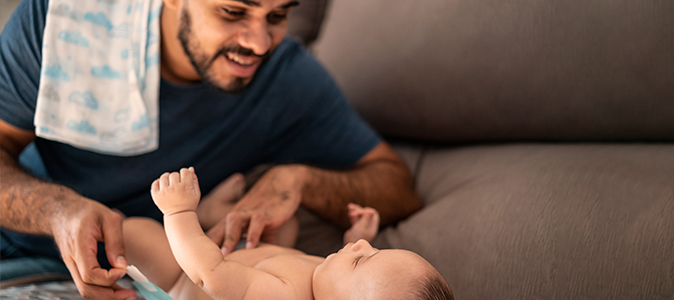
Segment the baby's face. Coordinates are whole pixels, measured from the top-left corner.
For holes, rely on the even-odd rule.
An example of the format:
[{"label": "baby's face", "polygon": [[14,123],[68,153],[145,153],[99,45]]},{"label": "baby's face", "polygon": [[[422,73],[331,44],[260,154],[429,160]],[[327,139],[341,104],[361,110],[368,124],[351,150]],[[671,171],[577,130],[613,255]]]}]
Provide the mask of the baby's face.
[{"label": "baby's face", "polygon": [[316,268],[313,275],[313,292],[316,299],[321,300],[338,299],[342,300],[351,299],[404,299],[413,280],[427,273],[432,266],[417,254],[404,250],[379,250],[372,247],[366,240],[360,240],[354,244],[350,243],[338,252],[328,256],[323,263]]}]

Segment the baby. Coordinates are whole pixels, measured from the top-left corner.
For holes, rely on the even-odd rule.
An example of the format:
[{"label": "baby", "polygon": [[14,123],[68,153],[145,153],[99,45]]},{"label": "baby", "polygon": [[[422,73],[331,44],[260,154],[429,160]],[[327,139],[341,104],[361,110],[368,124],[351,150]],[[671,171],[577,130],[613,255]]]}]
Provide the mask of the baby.
[{"label": "baby", "polygon": [[[200,197],[199,186],[193,168],[183,168],[179,172],[165,173],[151,185],[151,197],[164,215],[164,229],[154,219],[130,218],[124,221],[124,234],[128,262],[138,267],[149,279],[176,299],[286,299],[290,300],[309,299],[453,299],[451,290],[439,273],[425,260],[413,252],[402,250],[379,250],[374,248],[365,240],[351,241],[347,239],[362,237],[373,238],[378,226],[378,216],[375,210],[351,204],[348,211],[353,227],[345,234],[346,244],[342,249],[326,258],[312,256],[290,248],[261,243],[257,248],[238,250],[223,256],[220,249],[202,230],[196,212]],[[298,227],[286,227],[296,231]]]}]

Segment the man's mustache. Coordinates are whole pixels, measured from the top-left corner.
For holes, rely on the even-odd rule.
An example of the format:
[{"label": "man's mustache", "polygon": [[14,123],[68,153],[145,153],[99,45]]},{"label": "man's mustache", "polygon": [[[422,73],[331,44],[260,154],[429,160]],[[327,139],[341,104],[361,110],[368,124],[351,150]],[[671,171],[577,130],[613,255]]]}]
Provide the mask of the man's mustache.
[{"label": "man's mustache", "polygon": [[259,57],[265,60],[268,55],[269,55],[270,51],[265,52],[264,54],[258,55],[251,49],[246,48],[239,46],[227,46],[229,47],[224,47],[218,50],[213,57],[209,63],[209,65],[213,63],[220,55],[224,55],[228,53],[231,53],[236,54],[240,56],[252,56]]}]

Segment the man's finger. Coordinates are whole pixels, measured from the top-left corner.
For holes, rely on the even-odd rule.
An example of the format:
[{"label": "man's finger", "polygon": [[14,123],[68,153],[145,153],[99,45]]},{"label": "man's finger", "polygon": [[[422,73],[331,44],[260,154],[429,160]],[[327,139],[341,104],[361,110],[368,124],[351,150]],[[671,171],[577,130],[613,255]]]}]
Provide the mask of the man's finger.
[{"label": "man's finger", "polygon": [[237,212],[230,212],[227,216],[226,229],[224,241],[222,248],[223,255],[230,253],[234,250],[241,237],[242,223],[244,221]]},{"label": "man's finger", "polygon": [[252,249],[257,247],[259,241],[264,229],[266,225],[264,222],[264,216],[257,214],[252,216],[247,233],[247,238],[246,249]]},{"label": "man's finger", "polygon": [[93,236],[83,233],[76,237],[74,248],[70,250],[75,252],[71,253],[72,259],[83,282],[87,284],[92,284],[102,286],[110,286],[119,279],[119,276],[112,278],[107,270],[102,269],[99,264],[96,257],[97,251],[97,241]]},{"label": "man's finger", "polygon": [[109,217],[103,220],[103,227],[102,229],[107,258],[111,265],[116,268],[125,269],[127,266],[127,262],[125,256],[125,250],[123,242],[122,220],[122,216],[116,213]]},{"label": "man's finger", "polygon": [[99,286],[85,283],[80,274],[79,269],[75,261],[69,256],[64,256],[64,262],[69,270],[79,292],[83,298],[88,299],[136,299],[136,295],[133,290],[120,288],[118,285],[114,284],[110,287]]}]

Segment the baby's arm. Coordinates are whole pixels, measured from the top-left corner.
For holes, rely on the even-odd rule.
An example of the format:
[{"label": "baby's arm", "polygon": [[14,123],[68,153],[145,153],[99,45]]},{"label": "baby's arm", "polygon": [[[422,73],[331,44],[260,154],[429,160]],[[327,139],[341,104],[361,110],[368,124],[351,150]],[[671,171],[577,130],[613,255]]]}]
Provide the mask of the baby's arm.
[{"label": "baby's arm", "polygon": [[188,169],[182,168],[179,173],[164,174],[152,184],[151,191],[152,197],[155,203],[164,214],[164,227],[173,253],[178,263],[190,279],[214,299],[253,299],[258,298],[293,299],[292,286],[285,283],[280,279],[268,273],[248,267],[237,262],[225,260],[218,246],[206,236],[200,226],[195,210],[199,201],[200,193],[196,176],[192,167]]}]

